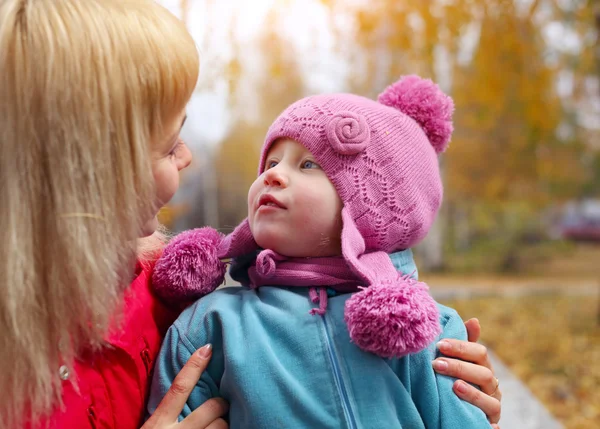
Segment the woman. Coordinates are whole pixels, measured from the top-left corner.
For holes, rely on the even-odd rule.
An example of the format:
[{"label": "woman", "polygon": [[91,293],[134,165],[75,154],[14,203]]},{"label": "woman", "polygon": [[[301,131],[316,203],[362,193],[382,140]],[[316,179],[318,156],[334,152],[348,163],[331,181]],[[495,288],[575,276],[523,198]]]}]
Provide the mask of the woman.
[{"label": "woman", "polygon": [[[63,428],[138,428],[142,422],[149,378],[163,335],[178,313],[156,299],[148,279],[162,242],[157,231],[156,212],[171,198],[178,186],[178,172],[189,165],[191,154],[177,136],[185,118],[184,109],[194,89],[198,72],[198,52],[184,25],[152,0],[0,0],[0,201],[0,238],[3,244],[0,262],[0,381],[4,394],[0,406],[0,427]],[[198,351],[180,374],[154,416],[143,426],[147,428],[227,427],[220,417],[228,410],[225,402],[213,399],[179,424],[175,417],[210,356],[210,348]],[[463,379],[480,385],[492,375],[483,352],[463,374]],[[465,351],[474,351],[476,345],[463,346]]]}]

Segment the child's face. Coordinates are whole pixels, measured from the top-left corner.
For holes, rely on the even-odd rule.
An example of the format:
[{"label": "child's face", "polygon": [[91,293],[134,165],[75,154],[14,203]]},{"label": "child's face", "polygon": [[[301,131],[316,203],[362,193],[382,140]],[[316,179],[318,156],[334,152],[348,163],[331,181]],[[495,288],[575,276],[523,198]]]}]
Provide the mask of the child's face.
[{"label": "child's face", "polygon": [[190,164],[192,156],[190,151],[186,145],[179,137],[180,131],[186,118],[185,110],[183,110],[165,124],[163,135],[154,138],[150,145],[151,149],[152,170],[155,183],[156,192],[155,197],[155,212],[152,218],[145,223],[143,230],[143,235],[146,236],[153,234],[158,226],[157,214],[160,209],[171,200],[179,186],[179,172]]},{"label": "child's face", "polygon": [[250,227],[256,242],[261,247],[289,257],[317,257],[332,256],[341,254],[340,240],[342,223],[341,218],[342,203],[334,187],[311,153],[298,142],[286,139],[275,142],[267,154],[264,173],[258,177],[251,187],[248,196],[248,215]]}]

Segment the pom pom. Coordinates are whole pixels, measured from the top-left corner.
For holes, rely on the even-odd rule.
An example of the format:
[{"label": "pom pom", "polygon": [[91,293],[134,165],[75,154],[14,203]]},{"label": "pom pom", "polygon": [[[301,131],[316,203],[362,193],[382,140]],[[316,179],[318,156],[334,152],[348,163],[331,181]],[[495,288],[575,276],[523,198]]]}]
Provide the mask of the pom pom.
[{"label": "pom pom", "polygon": [[453,132],[452,117],[454,109],[454,104],[451,98],[443,93],[435,83],[428,79],[424,79],[415,75],[411,75],[402,78],[385,89],[377,98],[380,103],[398,110],[415,120],[422,128],[437,153],[445,152]]},{"label": "pom pom", "polygon": [[206,227],[183,232],[173,238],[165,248],[162,255],[157,262],[154,269],[152,280],[154,289],[159,296],[169,302],[185,302],[199,298],[215,290],[223,281],[227,266],[218,258],[218,248],[223,238],[222,234],[211,228]]},{"label": "pom pom", "polygon": [[408,276],[399,278],[396,282],[381,283],[372,285],[353,295],[345,304],[345,319],[352,341],[362,349],[385,358],[398,357],[421,351],[434,341],[441,333],[438,308],[435,302],[429,294],[427,286],[423,283],[412,280]]}]

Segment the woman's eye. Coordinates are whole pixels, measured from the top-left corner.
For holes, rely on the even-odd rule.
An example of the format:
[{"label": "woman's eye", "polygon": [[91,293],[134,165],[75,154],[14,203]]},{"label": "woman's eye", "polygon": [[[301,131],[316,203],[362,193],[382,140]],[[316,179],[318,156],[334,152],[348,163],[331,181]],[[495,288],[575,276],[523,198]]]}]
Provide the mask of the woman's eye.
[{"label": "woman's eye", "polygon": [[177,152],[183,145],[184,144],[182,140],[178,140],[177,144],[174,147],[169,154],[170,157],[175,157],[177,153]]},{"label": "woman's eye", "polygon": [[315,162],[310,160],[309,160],[307,160],[302,163],[302,168],[307,169],[317,169],[321,167]]}]

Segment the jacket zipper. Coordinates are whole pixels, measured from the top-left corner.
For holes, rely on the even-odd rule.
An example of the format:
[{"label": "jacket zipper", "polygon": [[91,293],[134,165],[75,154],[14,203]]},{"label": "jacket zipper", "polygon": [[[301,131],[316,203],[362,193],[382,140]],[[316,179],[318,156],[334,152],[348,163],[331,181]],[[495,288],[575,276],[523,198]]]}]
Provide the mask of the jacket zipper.
[{"label": "jacket zipper", "polygon": [[337,356],[330,334],[328,323],[325,314],[322,318],[324,324],[326,341],[328,351],[330,359],[334,372],[334,377],[338,391],[342,400],[342,407],[350,428],[351,429],[356,429],[357,427],[350,403],[348,395],[339,365]]}]

